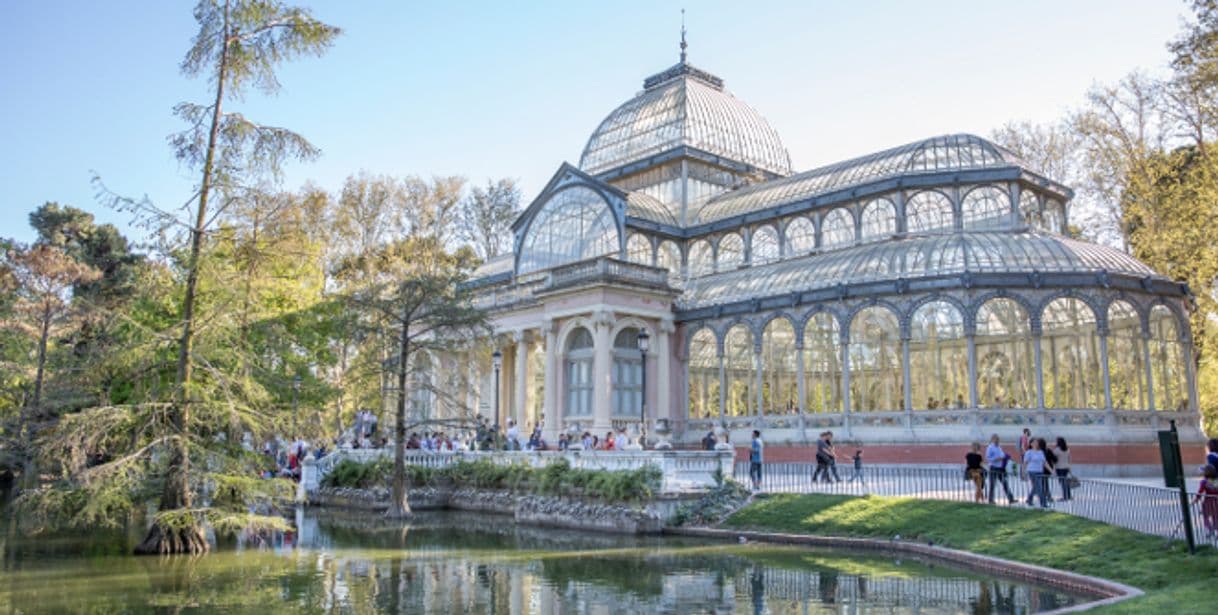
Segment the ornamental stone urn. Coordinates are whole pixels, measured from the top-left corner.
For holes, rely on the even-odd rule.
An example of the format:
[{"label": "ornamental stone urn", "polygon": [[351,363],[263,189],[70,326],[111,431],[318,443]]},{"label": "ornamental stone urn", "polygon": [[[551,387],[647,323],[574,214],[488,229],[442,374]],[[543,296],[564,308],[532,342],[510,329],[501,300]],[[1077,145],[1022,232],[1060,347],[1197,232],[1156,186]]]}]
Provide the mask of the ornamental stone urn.
[{"label": "ornamental stone urn", "polygon": [[668,440],[672,432],[669,424],[669,420],[664,418],[660,418],[655,421],[654,433],[657,437],[657,441],[654,446],[654,450],[672,450],[672,445]]},{"label": "ornamental stone urn", "polygon": [[717,424],[714,430],[716,441],[715,450],[722,451],[732,450],[733,446],[728,441],[729,432],[728,431],[723,424]]}]

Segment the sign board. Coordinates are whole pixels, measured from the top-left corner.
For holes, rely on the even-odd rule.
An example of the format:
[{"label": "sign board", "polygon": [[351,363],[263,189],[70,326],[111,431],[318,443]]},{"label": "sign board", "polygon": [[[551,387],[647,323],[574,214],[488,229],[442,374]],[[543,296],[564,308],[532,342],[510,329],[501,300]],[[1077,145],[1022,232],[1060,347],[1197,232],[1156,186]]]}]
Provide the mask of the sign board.
[{"label": "sign board", "polygon": [[1165,484],[1169,488],[1181,488],[1183,479],[1183,467],[1177,432],[1173,430],[1157,431]]}]

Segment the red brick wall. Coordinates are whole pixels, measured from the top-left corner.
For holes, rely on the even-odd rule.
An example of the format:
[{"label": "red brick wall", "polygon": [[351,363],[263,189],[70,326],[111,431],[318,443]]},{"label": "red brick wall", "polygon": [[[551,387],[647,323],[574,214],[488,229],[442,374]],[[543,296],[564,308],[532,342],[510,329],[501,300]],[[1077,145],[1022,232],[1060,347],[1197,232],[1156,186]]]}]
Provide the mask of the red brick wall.
[{"label": "red brick wall", "polygon": [[[901,445],[872,445],[862,447],[864,463],[873,464],[898,464],[903,463],[918,464],[963,463],[964,456],[968,451],[967,445]],[[1070,447],[1072,464],[1091,465],[1159,465],[1160,458],[1157,444],[1086,445],[1080,444]],[[765,458],[767,462],[815,462],[815,446],[765,445]],[[1205,461],[1205,451],[1201,445],[1186,446],[1183,451],[1186,473],[1190,475],[1196,467]],[[851,457],[856,449],[848,444],[839,444],[836,449],[843,461]],[[748,461],[748,448],[736,447],[737,460]],[[1004,442],[1003,446],[1008,453],[1015,455],[1018,449],[1017,442]]]}]

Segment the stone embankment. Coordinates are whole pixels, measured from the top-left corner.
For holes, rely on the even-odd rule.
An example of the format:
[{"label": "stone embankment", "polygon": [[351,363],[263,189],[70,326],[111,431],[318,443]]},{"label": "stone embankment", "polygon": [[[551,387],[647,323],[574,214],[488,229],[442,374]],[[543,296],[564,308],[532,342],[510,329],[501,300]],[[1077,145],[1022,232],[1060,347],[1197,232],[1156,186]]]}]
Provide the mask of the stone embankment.
[{"label": "stone embankment", "polygon": [[[701,494],[663,495],[641,502],[609,502],[590,497],[554,496],[486,489],[429,486],[409,489],[408,498],[413,510],[434,510],[447,509],[511,515],[518,524],[636,534],[653,534],[662,532],[666,521],[680,505],[696,501]],[[390,494],[389,489],[381,487],[364,489],[322,487],[308,497],[308,505],[375,511],[379,512],[388,509]]]}]

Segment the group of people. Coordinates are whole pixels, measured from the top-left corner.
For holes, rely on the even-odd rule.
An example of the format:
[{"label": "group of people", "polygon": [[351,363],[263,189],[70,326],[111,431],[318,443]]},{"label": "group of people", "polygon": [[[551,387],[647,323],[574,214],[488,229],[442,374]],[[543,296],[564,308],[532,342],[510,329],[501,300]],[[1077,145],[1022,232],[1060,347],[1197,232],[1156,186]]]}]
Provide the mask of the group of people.
[{"label": "group of people", "polygon": [[[1068,443],[1061,437],[1055,438],[1055,443],[1051,447],[1045,438],[1033,436],[1030,429],[1025,427],[1019,441],[1018,461],[1005,451],[997,433],[991,436],[989,445],[982,451],[982,444],[974,442],[965,457],[965,477],[975,484],[974,500],[978,502],[994,503],[996,489],[1000,484],[1010,504],[1016,501],[1007,479],[1018,465],[1020,478],[1030,481],[1031,488],[1025,501],[1028,506],[1037,501],[1045,509],[1053,500],[1051,480],[1055,476],[1059,484],[1063,501],[1071,500],[1075,478],[1071,472],[1071,455]],[[984,488],[987,477],[989,481],[988,496]]]},{"label": "group of people", "polygon": [[299,438],[286,445],[277,438],[264,442],[262,449],[262,454],[265,461],[261,474],[261,478],[285,478],[299,481],[301,474],[301,467],[306,456],[312,452],[317,460],[327,455],[325,445],[319,446],[316,450],[312,450],[308,442]]}]

